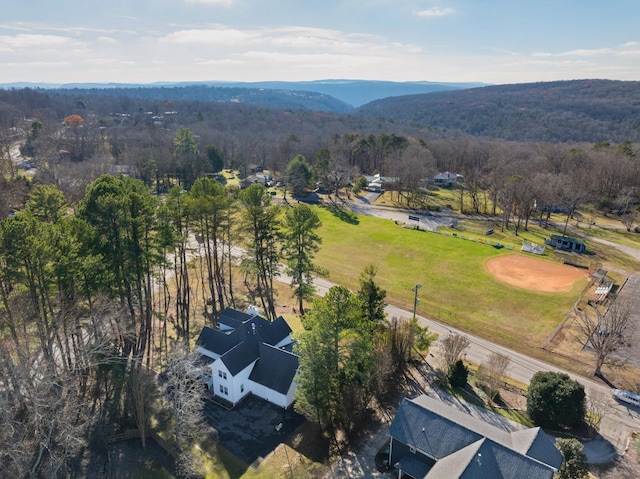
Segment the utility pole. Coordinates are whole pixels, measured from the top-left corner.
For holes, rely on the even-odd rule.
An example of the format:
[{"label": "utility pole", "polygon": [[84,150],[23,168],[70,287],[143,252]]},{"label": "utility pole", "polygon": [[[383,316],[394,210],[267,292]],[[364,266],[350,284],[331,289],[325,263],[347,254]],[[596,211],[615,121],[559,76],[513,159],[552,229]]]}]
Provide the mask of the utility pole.
[{"label": "utility pole", "polygon": [[417,284],[411,289],[415,292],[414,299],[413,318],[415,321],[416,317],[416,312],[418,301],[418,291],[422,286],[421,284]]}]

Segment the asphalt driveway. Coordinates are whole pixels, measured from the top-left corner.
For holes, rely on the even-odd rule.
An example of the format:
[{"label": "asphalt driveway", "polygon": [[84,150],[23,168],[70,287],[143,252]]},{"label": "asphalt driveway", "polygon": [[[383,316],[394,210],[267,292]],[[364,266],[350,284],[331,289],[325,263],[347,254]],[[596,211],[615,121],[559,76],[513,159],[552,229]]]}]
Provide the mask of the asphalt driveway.
[{"label": "asphalt driveway", "polygon": [[205,402],[204,414],[209,424],[217,431],[219,443],[248,465],[259,462],[271,452],[304,422],[305,418],[291,409],[286,410],[253,396],[249,396],[233,409],[229,410],[209,400]]}]

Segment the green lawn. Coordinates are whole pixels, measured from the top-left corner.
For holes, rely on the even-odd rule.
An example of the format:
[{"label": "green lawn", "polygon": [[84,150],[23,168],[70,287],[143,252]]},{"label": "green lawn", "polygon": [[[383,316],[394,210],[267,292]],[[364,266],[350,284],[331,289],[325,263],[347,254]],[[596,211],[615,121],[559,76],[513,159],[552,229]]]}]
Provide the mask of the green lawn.
[{"label": "green lawn", "polygon": [[320,231],[324,243],[316,258],[318,264],[329,271],[329,280],[357,290],[359,274],[367,264],[372,263],[378,268],[377,281],[381,287],[387,290],[388,301],[412,310],[414,294],[411,289],[416,283],[421,283],[419,312],[465,330],[520,349],[524,347],[538,348],[571,308],[586,285],[586,281],[579,281],[571,292],[557,294],[530,292],[498,282],[484,269],[486,261],[499,255],[514,254],[517,250],[497,249],[491,246],[442,234],[404,229],[393,221],[366,216],[340,217],[326,208],[317,208],[323,225]]}]

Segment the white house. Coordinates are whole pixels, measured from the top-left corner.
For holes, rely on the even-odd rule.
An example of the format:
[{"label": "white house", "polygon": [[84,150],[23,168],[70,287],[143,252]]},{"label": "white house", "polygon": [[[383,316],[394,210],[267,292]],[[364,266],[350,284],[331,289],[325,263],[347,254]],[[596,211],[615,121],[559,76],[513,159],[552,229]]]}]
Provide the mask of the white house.
[{"label": "white house", "polygon": [[451,186],[459,182],[463,182],[464,178],[462,175],[453,173],[446,171],[447,172],[439,173],[431,179],[434,185],[441,186]]},{"label": "white house", "polygon": [[393,186],[396,186],[400,181],[399,177],[395,177],[381,176],[378,172],[378,174],[371,176],[364,175],[366,180],[367,180],[369,189],[376,190],[393,189]]},{"label": "white house", "polygon": [[291,337],[291,329],[281,316],[271,323],[259,316],[257,310],[252,309],[247,313],[228,308],[223,311],[218,321],[218,329],[204,327],[196,343],[198,352],[210,363],[211,376],[206,379],[208,387],[215,395],[235,405],[245,396],[251,393],[283,408],[287,408],[294,402],[294,394],[297,384],[295,380],[299,362],[297,355],[292,352],[293,341]]}]

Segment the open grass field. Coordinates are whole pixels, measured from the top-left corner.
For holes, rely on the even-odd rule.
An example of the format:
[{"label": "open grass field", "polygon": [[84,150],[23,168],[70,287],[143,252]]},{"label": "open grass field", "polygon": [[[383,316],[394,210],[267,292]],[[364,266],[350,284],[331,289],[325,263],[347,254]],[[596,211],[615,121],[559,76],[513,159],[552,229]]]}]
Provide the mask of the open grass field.
[{"label": "open grass field", "polygon": [[519,349],[538,349],[572,307],[587,284],[586,278],[578,279],[569,290],[551,293],[529,290],[509,285],[493,276],[485,265],[492,258],[515,253],[506,249],[497,249],[491,246],[446,235],[405,229],[390,220],[371,217],[337,214],[321,206],[318,210],[323,225],[320,232],[325,245],[317,255],[317,263],[329,271],[329,280],[357,290],[359,274],[367,264],[374,264],[378,269],[376,280],[382,288],[386,289],[388,302],[412,310],[414,294],[410,288],[421,283],[419,312],[470,332]]}]

